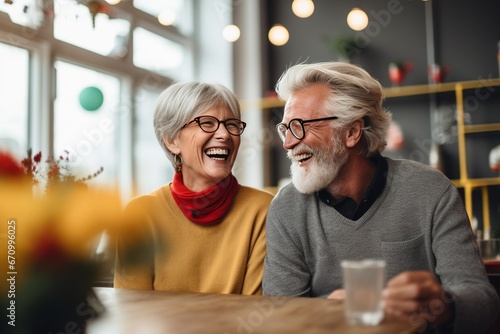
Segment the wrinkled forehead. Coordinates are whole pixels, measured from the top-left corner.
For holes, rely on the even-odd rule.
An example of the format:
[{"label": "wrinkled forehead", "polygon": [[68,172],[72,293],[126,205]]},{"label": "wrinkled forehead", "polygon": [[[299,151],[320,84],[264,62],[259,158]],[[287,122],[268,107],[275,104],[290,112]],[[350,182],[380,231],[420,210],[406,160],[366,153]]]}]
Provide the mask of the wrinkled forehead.
[{"label": "wrinkled forehead", "polygon": [[314,85],[298,91],[292,94],[291,95],[285,104],[283,121],[288,121],[295,118],[305,119],[303,120],[328,116],[325,111],[324,108],[325,103],[329,96],[330,91],[325,85]]}]

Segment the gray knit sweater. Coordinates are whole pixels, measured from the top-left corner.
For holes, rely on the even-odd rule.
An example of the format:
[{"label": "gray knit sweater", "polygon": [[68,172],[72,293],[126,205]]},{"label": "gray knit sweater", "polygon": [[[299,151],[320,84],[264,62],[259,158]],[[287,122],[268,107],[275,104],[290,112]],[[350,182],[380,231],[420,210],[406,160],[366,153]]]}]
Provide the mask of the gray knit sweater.
[{"label": "gray knit sweater", "polygon": [[479,333],[492,323],[499,309],[499,300],[486,275],[462,200],[456,188],[442,173],[422,164],[407,160],[394,160],[387,158],[388,166],[387,182],[382,193],[368,211],[357,221],[349,220],[318,199],[316,194],[309,195],[301,194],[290,184],[281,189],[272,202],[267,217],[267,253],[263,281],[263,294],[271,295],[323,297],[342,287],[341,260],[371,258],[386,260],[386,280],[406,270],[431,270],[446,290],[454,297],[455,309],[454,333]]}]

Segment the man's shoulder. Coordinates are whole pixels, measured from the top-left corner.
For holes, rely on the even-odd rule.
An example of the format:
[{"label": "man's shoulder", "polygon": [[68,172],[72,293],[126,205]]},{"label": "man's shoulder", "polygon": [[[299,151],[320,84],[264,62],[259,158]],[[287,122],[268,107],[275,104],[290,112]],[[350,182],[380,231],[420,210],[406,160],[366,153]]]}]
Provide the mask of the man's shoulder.
[{"label": "man's shoulder", "polygon": [[391,166],[391,164],[396,167],[403,170],[417,172],[427,173],[439,175],[444,175],[443,173],[432,167],[428,165],[421,162],[408,159],[397,159],[385,158],[389,166]]},{"label": "man's shoulder", "polygon": [[304,194],[299,192],[295,187],[292,182],[291,182],[279,189],[272,202],[271,207],[275,210],[286,209],[288,212],[293,213],[293,211],[303,211],[305,206],[306,208],[309,202],[314,200],[316,196],[315,194]]},{"label": "man's shoulder", "polygon": [[292,182],[290,182],[279,189],[275,197],[275,200],[279,200],[288,199],[294,197],[300,196],[301,194],[295,187]]},{"label": "man's shoulder", "polygon": [[420,189],[428,193],[432,192],[441,193],[449,188],[452,183],[448,177],[440,171],[430,166],[413,160],[397,159],[385,158],[388,163],[388,182],[416,190]]}]

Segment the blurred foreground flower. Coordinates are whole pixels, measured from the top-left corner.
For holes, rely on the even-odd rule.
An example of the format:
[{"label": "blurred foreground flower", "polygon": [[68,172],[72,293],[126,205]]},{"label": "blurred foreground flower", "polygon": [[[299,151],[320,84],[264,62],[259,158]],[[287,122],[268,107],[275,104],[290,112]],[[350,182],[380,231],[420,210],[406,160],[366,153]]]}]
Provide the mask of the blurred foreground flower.
[{"label": "blurred foreground flower", "polygon": [[25,174],[30,177],[34,185],[45,183],[45,191],[50,191],[52,187],[56,187],[62,184],[87,188],[86,182],[96,177],[103,172],[103,167],[85,177],[78,178],[73,174],[70,162],[69,151],[65,150],[57,159],[50,155],[45,161],[45,166],[43,166],[42,159],[42,153],[40,152],[32,156],[32,152],[31,148],[28,152],[28,156],[21,161]]},{"label": "blurred foreground flower", "polygon": [[[122,216],[122,206],[120,197],[116,191],[82,187],[85,183],[68,174],[64,177],[71,177],[63,182],[52,182],[49,190],[42,196],[33,193],[33,176],[26,168],[26,159],[19,163],[8,154],[0,152],[0,217],[1,263],[0,268],[7,277],[1,280],[0,287],[2,309],[7,316],[0,326],[0,333],[59,333],[64,332],[83,333],[86,321],[96,317],[101,310],[97,299],[93,297],[91,288],[101,272],[100,264],[95,259],[95,245],[104,232],[108,233],[110,249],[114,249],[117,238],[134,239],[138,234],[135,230],[137,226],[132,217],[128,219]],[[153,248],[147,243],[135,242],[141,248],[137,251],[146,253]],[[41,156],[29,159],[37,164],[40,160]]]}]

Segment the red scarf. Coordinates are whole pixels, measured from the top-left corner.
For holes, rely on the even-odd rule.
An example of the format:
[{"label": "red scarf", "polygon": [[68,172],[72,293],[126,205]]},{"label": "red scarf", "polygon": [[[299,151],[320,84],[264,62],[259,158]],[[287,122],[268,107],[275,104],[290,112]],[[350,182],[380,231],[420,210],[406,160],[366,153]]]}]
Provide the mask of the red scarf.
[{"label": "red scarf", "polygon": [[231,174],[214,186],[199,192],[194,192],[185,187],[183,183],[181,172],[176,172],[174,176],[171,188],[172,195],[175,201],[185,216],[192,222],[202,225],[209,225],[218,223],[229,209],[239,188],[239,185],[235,177]]}]

